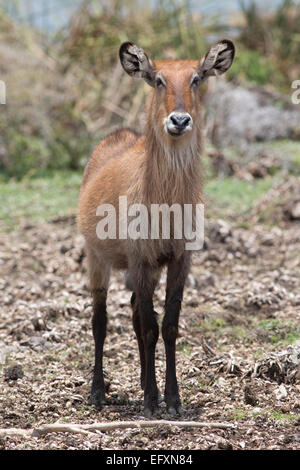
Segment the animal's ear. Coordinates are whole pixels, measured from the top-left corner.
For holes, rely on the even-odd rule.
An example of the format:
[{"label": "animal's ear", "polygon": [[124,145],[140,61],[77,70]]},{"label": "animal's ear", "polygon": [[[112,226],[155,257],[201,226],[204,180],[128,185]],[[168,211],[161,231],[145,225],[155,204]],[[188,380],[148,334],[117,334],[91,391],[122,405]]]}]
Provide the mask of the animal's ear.
[{"label": "animal's ear", "polygon": [[224,39],[217,44],[212,47],[207,53],[204,59],[200,65],[198,71],[200,77],[203,81],[212,76],[216,76],[220,75],[224,73],[231,67],[235,54],[235,47],[233,42],[227,39]]},{"label": "animal's ear", "polygon": [[121,63],[125,71],[131,76],[145,79],[149,85],[154,86],[155,82],[155,72],[154,67],[151,61],[143,50],[130,42],[126,42],[121,45],[119,52],[119,55]]}]

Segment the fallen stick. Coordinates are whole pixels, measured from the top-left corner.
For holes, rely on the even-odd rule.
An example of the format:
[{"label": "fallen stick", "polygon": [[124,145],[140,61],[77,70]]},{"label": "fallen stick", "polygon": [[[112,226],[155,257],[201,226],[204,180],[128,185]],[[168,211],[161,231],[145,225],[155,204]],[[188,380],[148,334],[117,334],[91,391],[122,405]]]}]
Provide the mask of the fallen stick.
[{"label": "fallen stick", "polygon": [[0,429],[0,438],[9,437],[29,437],[32,432],[31,430],[27,430],[15,428],[8,428],[6,429]]},{"label": "fallen stick", "polygon": [[146,421],[141,420],[137,421],[127,421],[101,422],[90,424],[60,423],[48,424],[40,426],[32,430],[25,430],[13,428],[9,429],[0,429],[0,437],[10,436],[29,437],[30,435],[34,437],[41,437],[49,433],[63,432],[64,433],[74,433],[90,435],[98,431],[104,432],[116,429],[143,428],[149,428],[159,426],[170,426],[185,428],[191,427],[196,428],[208,428],[231,429],[235,428],[235,425],[230,423],[207,422],[185,421],[153,420]]}]

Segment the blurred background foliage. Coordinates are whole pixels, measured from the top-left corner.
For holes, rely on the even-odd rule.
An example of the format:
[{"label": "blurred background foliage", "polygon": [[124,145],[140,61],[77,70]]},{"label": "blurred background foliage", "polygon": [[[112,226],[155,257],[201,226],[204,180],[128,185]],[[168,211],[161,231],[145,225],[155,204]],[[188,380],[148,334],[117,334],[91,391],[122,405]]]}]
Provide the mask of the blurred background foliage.
[{"label": "blurred background foliage", "polygon": [[0,173],[3,178],[20,178],[42,174],[53,169],[80,169],[85,163],[95,143],[107,133],[120,126],[130,126],[141,130],[143,126],[143,111],[148,88],[143,82],[130,79],[122,70],[118,61],[118,51],[121,41],[132,40],[147,50],[153,58],[200,58],[211,43],[224,36],[235,39],[238,51],[235,62],[229,74],[229,78],[239,84],[256,84],[285,95],[290,94],[291,82],[300,77],[300,10],[291,0],[282,0],[272,12],[265,13],[253,2],[240,2],[239,10],[225,21],[223,16],[217,12],[213,15],[201,15],[201,6],[195,11],[188,1],[181,0],[142,4],[137,0],[111,0],[101,2],[101,8],[93,9],[93,2],[83,2],[68,26],[59,31],[50,41],[40,32],[14,22],[0,9],[0,79],[5,81],[7,88],[7,104],[0,107]]}]

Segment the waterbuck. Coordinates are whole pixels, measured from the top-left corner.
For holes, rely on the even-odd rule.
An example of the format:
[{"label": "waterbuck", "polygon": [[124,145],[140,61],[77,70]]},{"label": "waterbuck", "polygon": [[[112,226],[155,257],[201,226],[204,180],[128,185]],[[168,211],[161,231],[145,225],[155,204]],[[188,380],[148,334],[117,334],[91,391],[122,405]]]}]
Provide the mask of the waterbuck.
[{"label": "waterbuck", "polygon": [[[186,239],[173,236],[177,225],[173,221],[169,237],[162,236],[133,238],[120,233],[119,223],[113,237],[98,237],[97,226],[99,219],[99,207],[113,206],[120,221],[124,217],[119,208],[120,197],[126,197],[127,205],[141,204],[148,209],[150,214],[152,205],[178,205],[183,208],[187,204],[194,206],[202,202],[202,190],[200,157],[202,142],[202,122],[201,85],[208,77],[223,74],[231,67],[236,49],[230,40],[222,40],[211,48],[202,60],[171,60],[151,61],[143,50],[130,42],[123,43],[120,48],[119,55],[122,66],[129,76],[143,78],[152,88],[147,109],[145,133],[140,135],[129,129],[121,129],[103,139],[95,149],[85,169],[80,195],[78,221],[80,231],[85,236],[91,290],[93,299],[93,314],[92,325],[95,344],[95,363],[91,394],[91,404],[100,409],[105,402],[105,395],[102,360],[107,321],[106,306],[107,292],[111,268],[128,270],[133,293],[131,299],[134,330],[137,338],[141,367],[141,385],[144,391],[144,411],[146,417],[151,417],[157,406],[159,394],[155,374],[155,349],[159,334],[159,329],[153,305],[153,295],[163,267],[167,266],[167,280],[164,317],[162,324],[162,333],[166,354],[166,374],[164,396],[168,412],[175,415],[182,411],[176,375],[175,351],[179,317],[185,281],[189,271],[191,251],[186,249]],[[151,232],[151,222],[148,228]]]}]

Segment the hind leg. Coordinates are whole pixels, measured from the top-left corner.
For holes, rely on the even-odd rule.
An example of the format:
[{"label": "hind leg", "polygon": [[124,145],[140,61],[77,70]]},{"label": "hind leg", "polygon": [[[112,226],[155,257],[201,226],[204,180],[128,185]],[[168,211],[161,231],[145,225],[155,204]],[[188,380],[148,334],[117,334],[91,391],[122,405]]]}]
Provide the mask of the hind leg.
[{"label": "hind leg", "polygon": [[88,262],[90,281],[90,285],[93,301],[93,309],[92,326],[95,348],[95,361],[90,401],[92,405],[99,409],[106,403],[103,370],[103,348],[106,335],[107,316],[106,307],[106,302],[109,279],[109,267],[104,265],[96,258],[94,253],[90,250],[88,250]]}]

